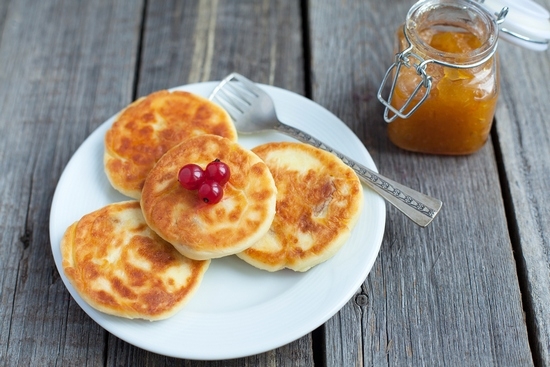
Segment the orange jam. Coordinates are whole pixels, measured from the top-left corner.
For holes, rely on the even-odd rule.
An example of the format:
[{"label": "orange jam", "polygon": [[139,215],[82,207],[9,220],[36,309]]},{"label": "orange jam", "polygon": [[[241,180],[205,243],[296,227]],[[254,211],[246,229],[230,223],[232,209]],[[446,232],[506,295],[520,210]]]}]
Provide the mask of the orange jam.
[{"label": "orange jam", "polygon": [[[482,147],[486,141],[491,128],[499,92],[496,55],[480,66],[468,68],[455,68],[432,63],[427,65],[426,73],[432,77],[432,88],[427,98],[411,116],[405,119],[397,118],[388,125],[389,138],[396,145],[407,150],[426,153],[456,155],[473,153]],[[423,42],[442,54],[451,57],[449,63],[456,64],[467,61],[466,55],[481,46],[481,41],[473,34],[466,31],[447,31],[428,29],[418,33]],[[414,67],[401,67],[396,84],[392,104],[399,110],[411,95],[421,79]],[[411,106],[416,105],[426,92],[423,87],[412,100]],[[407,46],[402,29],[398,33],[401,49]]]}]

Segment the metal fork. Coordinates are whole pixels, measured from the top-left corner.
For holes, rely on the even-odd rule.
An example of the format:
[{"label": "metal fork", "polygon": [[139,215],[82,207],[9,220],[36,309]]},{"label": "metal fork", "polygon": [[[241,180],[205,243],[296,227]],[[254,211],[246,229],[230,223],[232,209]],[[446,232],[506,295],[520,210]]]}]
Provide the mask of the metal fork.
[{"label": "metal fork", "polygon": [[425,227],[435,218],[442,205],[441,201],[423,194],[384,177],[337,151],[308,134],[298,129],[280,122],[276,114],[275,107],[270,96],[254,83],[240,74],[232,73],[219,83],[210,96],[209,99],[219,104],[229,113],[234,121],[237,131],[244,134],[270,130],[275,130],[288,135],[298,140],[334,154],[354,170],[360,179],[364,183],[420,226]]}]

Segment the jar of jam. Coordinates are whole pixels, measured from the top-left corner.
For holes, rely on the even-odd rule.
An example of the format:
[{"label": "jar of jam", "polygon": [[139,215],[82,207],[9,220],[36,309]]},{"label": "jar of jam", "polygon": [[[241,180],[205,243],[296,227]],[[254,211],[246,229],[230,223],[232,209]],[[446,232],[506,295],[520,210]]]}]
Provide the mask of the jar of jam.
[{"label": "jar of jam", "polygon": [[[378,98],[385,106],[384,118],[388,123],[388,134],[391,141],[400,148],[417,152],[451,155],[470,154],[480,149],[487,140],[492,124],[499,92],[499,70],[496,50],[498,42],[499,24],[506,15],[506,7],[495,17],[476,2],[468,0],[421,0],[409,10],[404,26],[397,31],[397,52],[395,62],[388,70],[378,92]],[[390,80],[392,84],[387,99],[381,96]]]}]

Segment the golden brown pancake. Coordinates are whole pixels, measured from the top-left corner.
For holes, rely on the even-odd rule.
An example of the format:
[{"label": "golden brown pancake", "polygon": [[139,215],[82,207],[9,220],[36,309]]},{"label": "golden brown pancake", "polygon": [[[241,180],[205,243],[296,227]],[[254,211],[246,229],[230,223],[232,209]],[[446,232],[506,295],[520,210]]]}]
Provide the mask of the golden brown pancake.
[{"label": "golden brown pancake", "polygon": [[274,178],[278,191],[275,217],[269,232],[254,245],[237,256],[260,269],[271,271],[287,268],[297,271],[304,271],[332,257],[346,241],[361,212],[363,204],[363,191],[361,183],[353,170],[332,154],[306,144],[289,142],[263,144],[252,150],[266,162]]},{"label": "golden brown pancake", "polygon": [[[142,192],[141,203],[144,216],[149,226],[168,242],[172,243],[178,251],[189,258],[198,259],[218,258],[240,252],[252,245],[268,231],[275,214],[276,190],[274,181],[268,168],[260,158],[249,150],[228,139],[213,135],[201,135],[189,139],[171,149],[159,160],[146,179]],[[207,164],[218,158],[229,166],[231,174],[229,181],[225,184],[223,199],[217,204],[206,204],[199,199],[197,191],[184,189],[178,182],[178,172],[182,166],[193,163],[205,168]]]},{"label": "golden brown pancake", "polygon": [[193,260],[184,257],[148,227],[143,218],[138,201],[129,201],[109,205],[86,215],[67,229],[61,242],[62,264],[66,276],[83,299],[94,308],[105,313],[126,318],[140,318],[148,320],[157,320],[169,317],[181,309],[197,289],[210,262]]},{"label": "golden brown pancake", "polygon": [[106,133],[104,161],[105,171],[112,186],[123,194],[139,200],[144,180],[150,170],[159,158],[169,149],[190,137],[202,134],[213,134],[225,137],[233,141],[237,141],[237,133],[230,117],[223,109],[214,103],[200,96],[188,92],[163,90],[151,94],[134,102],[130,105],[117,116],[112,126]]}]

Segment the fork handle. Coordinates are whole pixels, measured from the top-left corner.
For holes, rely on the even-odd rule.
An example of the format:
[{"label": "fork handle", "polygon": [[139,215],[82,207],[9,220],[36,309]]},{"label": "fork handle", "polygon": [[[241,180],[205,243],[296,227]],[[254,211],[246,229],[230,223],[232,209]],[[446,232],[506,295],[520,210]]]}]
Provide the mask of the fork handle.
[{"label": "fork handle", "polygon": [[391,180],[371,170],[332,148],[308,134],[294,127],[279,122],[275,127],[276,130],[292,137],[300,141],[334,154],[340,158],[343,162],[354,170],[358,176],[365,184],[421,227],[426,227],[436,217],[443,203],[439,200],[421,193]]}]

